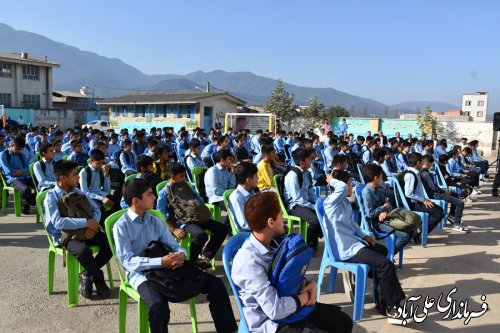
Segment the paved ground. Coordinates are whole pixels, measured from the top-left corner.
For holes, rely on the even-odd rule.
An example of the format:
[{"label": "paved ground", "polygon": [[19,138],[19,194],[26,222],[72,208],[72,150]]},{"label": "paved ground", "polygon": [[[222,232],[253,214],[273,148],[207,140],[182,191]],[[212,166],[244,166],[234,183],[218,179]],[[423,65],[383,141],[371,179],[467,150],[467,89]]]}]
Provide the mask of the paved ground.
[{"label": "paved ground", "polygon": [[[462,319],[442,320],[448,311],[437,312],[436,304],[428,310],[428,316],[420,323],[411,323],[405,328],[390,325],[374,309],[371,294],[367,293],[363,320],[355,325],[354,332],[441,332],[451,330],[458,332],[500,332],[500,232],[498,226],[500,222],[500,198],[492,198],[489,184],[483,186],[483,192],[477,203],[467,204],[463,223],[470,226],[473,232],[468,234],[458,234],[447,228],[443,231],[436,230],[431,235],[427,248],[413,245],[404,250],[404,267],[397,272],[407,296],[423,296],[413,304],[419,305],[417,316],[424,317],[423,305],[426,295],[436,299],[443,293],[442,307],[448,305],[446,298],[452,289],[456,287],[456,293],[452,293],[450,300],[457,308],[450,317],[458,312],[463,313],[464,304],[459,303],[467,300],[468,311],[475,314],[481,312],[481,296],[485,294],[488,311],[479,318],[471,318],[467,326]],[[67,306],[65,273],[60,256],[56,258],[54,295],[47,295],[47,239],[40,224],[34,222],[34,216],[16,218],[11,211],[9,215],[0,217],[0,251],[2,258],[0,262],[0,332],[118,332],[118,294],[115,288],[111,299],[95,301],[80,299],[80,306],[72,309]],[[171,319],[170,332],[191,332],[188,304],[172,304],[171,309]],[[320,301],[339,305],[352,316],[352,305],[344,295],[341,277],[339,273],[334,294],[322,294]],[[214,332],[206,300],[199,296],[197,308],[200,332]],[[128,306],[127,332],[137,331],[136,305],[132,303]],[[317,279],[320,258],[315,258],[309,270],[310,278]],[[220,260],[215,274],[224,278]],[[239,318],[232,295],[233,310]],[[113,263],[117,285],[116,268]]]}]

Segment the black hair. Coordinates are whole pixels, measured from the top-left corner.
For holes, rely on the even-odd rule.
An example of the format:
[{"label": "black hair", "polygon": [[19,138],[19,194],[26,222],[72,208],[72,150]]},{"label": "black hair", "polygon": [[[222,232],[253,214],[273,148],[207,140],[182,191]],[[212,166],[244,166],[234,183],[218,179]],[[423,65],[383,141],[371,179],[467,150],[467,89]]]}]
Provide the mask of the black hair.
[{"label": "black hair", "polygon": [[272,153],[274,150],[274,149],[273,145],[264,145],[263,147],[262,145],[261,152],[262,150],[262,155],[264,155]]},{"label": "black hair", "polygon": [[70,142],[72,148],[74,148],[79,145],[82,145],[80,144],[82,143],[77,140],[72,140],[71,143]]},{"label": "black hair", "polygon": [[350,176],[349,172],[342,170],[333,170],[332,173],[333,178],[338,180],[342,181],[347,184],[350,180]]},{"label": "black hair", "polygon": [[426,163],[427,162],[432,163],[434,162],[434,158],[430,155],[424,155],[422,158],[422,163]]},{"label": "black hair", "polygon": [[40,145],[40,152],[42,155],[46,153],[48,150],[48,149],[53,147],[51,143],[44,143]]},{"label": "black hair", "polygon": [[26,144],[25,139],[21,137],[15,137],[12,142],[14,146],[14,147],[19,148],[25,148]]},{"label": "black hair", "polygon": [[105,159],[105,155],[104,154],[101,150],[97,149],[93,149],[90,154],[90,160],[93,161],[102,161]]},{"label": "black hair", "polygon": [[403,141],[402,145],[403,149],[407,147],[411,147],[411,143],[407,141]]},{"label": "black hair", "polygon": [[329,140],[329,146],[336,145],[337,145],[337,139],[332,138],[332,139]]},{"label": "black hair", "polygon": [[450,158],[447,154],[444,154],[440,155],[438,160],[440,164],[444,164],[447,163]]},{"label": "black hair", "polygon": [[234,172],[236,179],[237,183],[240,184],[244,184],[247,178],[251,178],[252,177],[259,172],[256,165],[250,162],[241,162],[235,167]]},{"label": "black hair", "polygon": [[61,176],[65,176],[68,177],[72,171],[78,167],[78,165],[76,162],[69,160],[60,160],[55,162],[54,167],[54,172],[57,182]]},{"label": "black hair", "polygon": [[135,163],[136,168],[140,173],[141,168],[145,168],[146,169],[149,165],[153,165],[154,161],[153,158],[147,155],[141,155],[136,158]]},{"label": "black hair", "polygon": [[147,140],[147,146],[150,148],[154,147],[156,145],[160,143],[155,139],[153,138],[149,138],[151,139]]},{"label": "black hair", "polygon": [[231,156],[231,152],[229,150],[225,149],[221,149],[217,151],[214,156],[215,161],[218,163],[222,160],[224,160]]},{"label": "black hair", "polygon": [[201,143],[199,139],[195,138],[193,138],[190,143],[189,145],[189,149],[192,151],[197,148],[201,146]]},{"label": "black hair", "polygon": [[387,153],[386,152],[383,148],[376,148],[373,152],[373,157],[375,161],[380,162],[380,160],[384,159]]},{"label": "black hair", "polygon": [[163,153],[163,152],[167,151],[168,152],[167,148],[165,147],[159,146],[161,147],[157,147],[154,152],[154,159],[156,160],[160,158],[160,157]]},{"label": "black hair", "polygon": [[409,153],[408,160],[407,158],[409,166],[414,167],[417,163],[421,161],[422,157],[423,156],[419,153],[411,153],[410,155]]},{"label": "black hair", "polygon": [[186,168],[181,164],[176,162],[172,163],[169,163],[167,166],[166,175],[167,173],[167,179],[171,179],[170,178],[179,174],[182,174],[186,172]]},{"label": "black hair", "polygon": [[347,156],[342,154],[338,154],[333,157],[332,164],[334,166],[338,164],[342,164],[346,162],[347,160]]},{"label": "black hair", "polygon": [[124,140],[122,144],[123,144],[124,147],[132,144],[132,141],[128,139]]},{"label": "black hair", "polygon": [[312,152],[311,150],[305,149],[296,149],[296,150],[292,152],[292,157],[296,165],[299,166],[300,164],[300,162],[304,162],[307,158],[309,158]]},{"label": "black hair", "polygon": [[384,171],[380,165],[372,164],[366,164],[361,167],[362,174],[365,181],[366,182],[372,182],[376,176],[382,176]]},{"label": "black hair", "polygon": [[123,191],[123,197],[127,205],[130,207],[132,204],[133,197],[134,198],[142,199],[144,193],[146,193],[151,187],[149,183],[145,179],[141,178],[136,178],[131,180],[124,183],[122,193]]}]

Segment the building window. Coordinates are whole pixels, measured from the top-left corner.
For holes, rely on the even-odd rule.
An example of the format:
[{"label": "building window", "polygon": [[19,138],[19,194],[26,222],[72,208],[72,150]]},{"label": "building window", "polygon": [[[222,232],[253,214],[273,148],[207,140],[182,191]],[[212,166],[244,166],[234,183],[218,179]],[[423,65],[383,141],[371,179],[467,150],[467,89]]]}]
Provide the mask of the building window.
[{"label": "building window", "polygon": [[40,78],[40,70],[38,66],[28,65],[23,65],[22,69],[23,79],[35,80],[39,80]]},{"label": "building window", "polygon": [[465,102],[465,106],[471,106],[471,101],[470,100],[466,100]]},{"label": "building window", "polygon": [[11,94],[5,93],[0,93],[0,105],[3,105],[5,107],[11,107]]},{"label": "building window", "polygon": [[191,109],[191,105],[187,104],[182,104],[180,105],[179,106],[179,118],[190,118]]},{"label": "building window", "polygon": [[0,77],[12,77],[12,72],[11,74],[12,68],[11,64],[2,62],[0,62]]},{"label": "building window", "polygon": [[128,117],[128,106],[123,106],[121,116],[124,117]]},{"label": "building window", "polygon": [[31,108],[40,108],[40,95],[23,95],[23,98],[22,107]]},{"label": "building window", "polygon": [[480,100],[477,102],[477,106],[484,106],[484,101]]},{"label": "building window", "polygon": [[478,111],[477,113],[477,117],[483,117],[483,113],[484,114],[482,111]]}]

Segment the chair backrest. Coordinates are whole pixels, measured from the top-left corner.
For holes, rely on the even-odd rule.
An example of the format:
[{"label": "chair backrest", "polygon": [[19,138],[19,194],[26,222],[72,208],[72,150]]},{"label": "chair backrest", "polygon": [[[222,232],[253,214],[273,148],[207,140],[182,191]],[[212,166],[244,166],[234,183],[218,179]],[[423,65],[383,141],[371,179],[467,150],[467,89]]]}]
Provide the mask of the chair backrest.
[{"label": "chair backrest", "polygon": [[409,206],[408,202],[405,196],[404,189],[403,190],[400,183],[396,178],[393,183],[395,191],[394,192],[396,203],[398,207],[403,208],[407,210],[411,210]]},{"label": "chair backrest", "polygon": [[319,198],[316,203],[315,208],[319,223],[324,236],[324,251],[327,251],[328,258],[337,261],[337,258],[339,258],[338,250],[335,250],[332,246],[335,238],[333,234],[330,234],[330,229],[326,225],[327,222],[325,218],[324,204],[325,198]]},{"label": "chair backrest", "polygon": [[359,173],[360,182],[363,184],[365,184],[364,175],[363,177],[362,171],[361,164],[357,164],[358,173]]},{"label": "chair backrest", "polygon": [[284,218],[286,219],[289,215],[285,205],[283,196],[284,194],[284,188],[282,189],[280,185],[284,176],[281,174],[275,174],[273,178],[275,184],[277,189],[277,192],[281,210]]},{"label": "chair backrest", "polygon": [[355,195],[359,206],[359,210],[361,217],[361,225],[362,229],[366,232],[371,232],[370,226],[366,217],[364,207],[364,203],[362,195],[364,188],[368,185],[364,184],[357,184],[355,187]]},{"label": "chair backrest", "polygon": [[36,177],[34,173],[34,163],[30,163],[32,164],[29,164],[29,169],[30,175],[32,179],[32,181],[34,185],[36,193],[38,193],[38,183]]},{"label": "chair backrest", "polygon": [[156,187],[156,193],[159,194],[162,189],[170,182],[167,181],[163,181],[159,183]]},{"label": "chair backrest", "polygon": [[105,222],[105,226],[106,236],[112,252],[114,258],[119,272],[120,282],[123,283],[128,283],[128,278],[127,280],[126,274],[124,274],[123,270],[116,253],[115,244],[113,236],[113,227],[116,222],[127,212],[127,209],[123,209],[112,214],[106,218]]},{"label": "chair backrest", "polygon": [[250,232],[241,232],[236,235],[232,236],[227,243],[223,250],[222,257],[224,269],[235,298],[240,314],[240,324],[239,332],[248,331],[248,326],[245,319],[243,311],[243,306],[241,301],[239,297],[238,291],[232,279],[231,274],[232,262],[236,254],[243,244],[246,239],[250,236]]},{"label": "chair backrest", "polygon": [[41,160],[42,157],[40,152],[36,152],[35,155],[35,161],[37,161]]},{"label": "chair backrest", "polygon": [[41,221],[47,236],[49,244],[51,247],[55,247],[55,245],[52,238],[46,229],[45,217],[44,204],[45,199],[48,192],[46,189],[45,191],[39,192],[36,197],[36,207],[39,213]]},{"label": "chair backrest", "polygon": [[3,172],[0,172],[0,176],[2,183],[3,187],[8,187],[8,185],[3,174]]},{"label": "chair backrest", "polygon": [[197,192],[200,193],[198,187],[198,179],[199,175],[204,171],[202,170],[208,170],[208,167],[194,167],[191,171],[191,173],[193,177],[193,179],[192,179],[195,185]]},{"label": "chair backrest", "polygon": [[126,177],[125,176],[124,182],[126,182],[133,179],[137,178],[137,174],[132,174],[130,175]]},{"label": "chair backrest", "polygon": [[228,189],[230,190],[226,190],[223,194],[223,199],[229,219],[232,231],[232,234],[235,235],[241,231],[239,227],[239,224],[236,223],[235,217],[233,213],[233,209],[231,204],[229,200],[230,195],[232,194],[235,189]]},{"label": "chair backrest", "polygon": [[438,163],[434,162],[436,173],[436,177],[438,181],[438,185],[443,187],[446,186],[447,188],[447,185],[443,174],[442,173]]}]

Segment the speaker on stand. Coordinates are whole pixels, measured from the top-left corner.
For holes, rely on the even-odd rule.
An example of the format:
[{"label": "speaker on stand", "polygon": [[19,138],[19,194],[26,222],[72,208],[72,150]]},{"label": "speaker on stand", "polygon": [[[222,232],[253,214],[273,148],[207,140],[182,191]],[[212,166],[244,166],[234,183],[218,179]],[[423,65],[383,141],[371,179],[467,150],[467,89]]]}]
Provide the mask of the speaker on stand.
[{"label": "speaker on stand", "polygon": [[[500,112],[496,112],[495,114],[494,112],[493,125],[493,130],[496,131],[500,131]],[[498,172],[500,164],[499,162],[500,158],[500,138],[498,138],[497,145],[497,156],[496,160],[491,163],[490,166],[494,165],[495,163],[496,167],[496,171]]]}]

